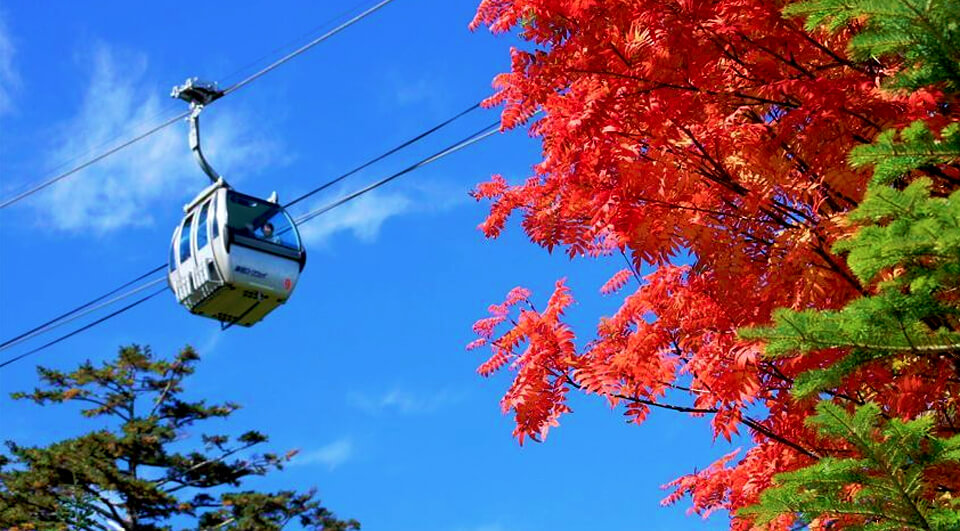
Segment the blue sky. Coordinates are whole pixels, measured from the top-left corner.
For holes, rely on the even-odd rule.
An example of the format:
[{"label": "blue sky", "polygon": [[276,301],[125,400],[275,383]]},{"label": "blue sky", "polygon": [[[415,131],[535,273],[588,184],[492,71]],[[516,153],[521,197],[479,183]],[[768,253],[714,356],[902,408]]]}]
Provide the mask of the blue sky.
[{"label": "blue sky", "polygon": [[[245,407],[217,430],[261,429],[271,435],[273,448],[302,450],[293,467],[249,484],[264,489],[319,487],[323,500],[340,515],[358,518],[367,530],[518,531],[581,529],[719,529],[727,527],[722,514],[706,521],[685,514],[686,505],[660,509],[661,485],[723,456],[731,446],[712,442],[707,420],[656,411],[642,427],[629,425],[598,398],[574,396],[570,414],[543,444],[518,445],[497,402],[510,381],[507,373],[485,380],[473,372],[486,353],[463,351],[473,322],[515,285],[526,285],[543,301],[556,279],[566,276],[579,302],[569,313],[582,344],[591,337],[598,316],[614,312],[620,300],[598,295],[600,286],[623,265],[618,259],[574,262],[531,245],[515,223],[502,239],[488,242],[476,229],[487,209],[466,196],[472,186],[497,172],[516,182],[528,176],[539,155],[538,142],[516,131],[490,139],[412,174],[302,227],[311,255],[300,285],[288,304],[251,329],[220,330],[215,322],[191,316],[167,293],[110,322],[0,372],[0,438],[37,444],[75,435],[88,427],[70,407],[42,408],[9,400],[8,392],[34,386],[36,362],[60,368],[112,356],[118,345],[137,342],[166,355],[189,343],[205,358],[188,386],[194,395],[239,402]],[[171,87],[192,75],[228,84],[241,78],[237,70],[343,13],[346,3],[203,2],[181,10],[168,3],[112,2],[46,4],[20,1],[0,3],[0,195],[6,197],[65,162],[185,107],[167,97]],[[238,190],[264,196],[275,190],[288,199],[376,155],[490,94],[491,77],[508,67],[511,37],[466,30],[476,3],[398,0],[377,14],[209,108],[204,115],[205,144],[212,162]],[[188,153],[185,124],[179,124],[130,149],[0,213],[0,338],[5,339],[107,290],[165,260],[169,238],[184,205],[206,182]],[[495,119],[496,111],[475,112],[440,135],[376,166],[293,211],[295,215],[403,167]],[[3,359],[23,350],[4,350]]]}]

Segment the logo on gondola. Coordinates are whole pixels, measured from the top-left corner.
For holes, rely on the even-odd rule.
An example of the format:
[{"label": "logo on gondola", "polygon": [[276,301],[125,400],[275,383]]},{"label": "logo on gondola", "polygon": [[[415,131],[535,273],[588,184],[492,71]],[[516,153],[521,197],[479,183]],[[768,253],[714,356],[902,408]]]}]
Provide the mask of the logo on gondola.
[{"label": "logo on gondola", "polygon": [[262,279],[267,277],[267,274],[263,272],[243,266],[236,266],[235,271],[239,273],[251,276],[258,279]]},{"label": "logo on gondola", "polygon": [[292,282],[290,278],[285,278],[283,282],[284,289],[288,291],[292,288]]}]

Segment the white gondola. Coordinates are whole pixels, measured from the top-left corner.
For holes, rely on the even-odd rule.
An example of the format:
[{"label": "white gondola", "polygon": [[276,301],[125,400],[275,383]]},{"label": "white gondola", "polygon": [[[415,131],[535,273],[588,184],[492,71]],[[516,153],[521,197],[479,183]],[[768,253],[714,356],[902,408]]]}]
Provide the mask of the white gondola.
[{"label": "white gondola", "polygon": [[278,202],[276,193],[266,200],[242,194],[230,188],[205,160],[199,146],[198,116],[203,106],[223,94],[213,85],[200,84],[190,79],[186,84],[175,89],[173,95],[190,102],[192,107],[190,140],[191,148],[201,166],[214,182],[184,207],[185,216],[174,232],[170,250],[168,282],[178,301],[192,313],[219,320],[223,326],[251,326],[288,300],[307,261],[295,223]]}]

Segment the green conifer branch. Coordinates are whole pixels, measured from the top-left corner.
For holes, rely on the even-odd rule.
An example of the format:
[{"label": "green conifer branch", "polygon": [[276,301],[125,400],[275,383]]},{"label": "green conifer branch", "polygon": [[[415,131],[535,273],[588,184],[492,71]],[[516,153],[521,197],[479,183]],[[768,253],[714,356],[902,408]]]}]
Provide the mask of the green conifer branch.
[{"label": "green conifer branch", "polygon": [[263,475],[281,468],[295,454],[251,453],[268,438],[255,430],[234,438],[223,435],[203,435],[200,449],[184,450],[183,431],[205,420],[228,417],[239,407],[233,403],[213,404],[183,398],[184,380],[192,374],[199,357],[188,347],[171,360],[157,359],[148,348],[133,346],[121,349],[117,358],[98,367],[88,362],[68,373],[43,368],[37,369],[44,385],[26,393],[14,393],[14,397],[44,405],[78,401],[93,406],[81,412],[86,417],[102,417],[112,422],[109,427],[44,447],[27,447],[8,442],[9,457],[0,454],[0,529],[98,529],[151,530],[170,529],[169,522],[195,521],[199,529],[280,530],[295,519],[302,529],[341,531],[360,528],[358,522],[339,520],[315,499],[314,493],[233,491],[246,477]]},{"label": "green conifer branch", "polygon": [[856,456],[844,458],[826,457],[809,466],[776,476],[772,487],[763,492],[758,503],[739,512],[743,516],[754,518],[756,524],[763,526],[784,514],[797,514],[801,522],[823,521],[845,517],[856,517],[862,524],[845,526],[849,529],[908,529],[946,531],[960,525],[960,501],[943,498],[931,501],[923,496],[923,473],[938,466],[960,462],[957,455],[951,449],[960,444],[960,435],[945,439],[932,434],[933,420],[929,414],[907,422],[896,419],[885,421],[881,419],[879,405],[868,403],[850,412],[830,401],[822,401],[816,407],[817,414],[808,419],[808,424],[816,428],[822,436],[841,441],[856,450]]}]

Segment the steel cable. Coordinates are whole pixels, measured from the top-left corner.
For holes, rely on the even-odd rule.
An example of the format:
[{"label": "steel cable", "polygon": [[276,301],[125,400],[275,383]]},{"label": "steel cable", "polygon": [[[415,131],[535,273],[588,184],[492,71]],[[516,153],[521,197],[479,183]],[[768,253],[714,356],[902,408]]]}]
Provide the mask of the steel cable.
[{"label": "steel cable", "polygon": [[[401,170],[319,208],[308,212],[297,218],[295,222],[298,226],[351,201],[402,176],[434,162],[491,136],[498,131],[499,121],[492,123],[463,139]],[[0,369],[29,355],[39,352],[81,332],[93,327],[157,295],[159,291],[136,302],[50,342],[25,353],[0,363]],[[350,174],[360,171],[355,169],[328,182],[318,188],[322,189]],[[137,280],[145,278],[164,268],[167,264],[161,264],[150,272],[140,276]],[[96,299],[101,300],[123,288],[120,287]],[[298,201],[320,190],[316,189],[294,200]],[[6,342],[10,343],[31,333],[27,332]],[[473,106],[457,115],[462,116],[478,106]],[[61,324],[50,325],[53,321],[47,322],[47,331]],[[92,301],[80,308],[88,307],[96,302]],[[78,308],[66,314],[76,313]],[[408,145],[412,142],[408,141],[401,145]],[[32,330],[43,329],[43,325]],[[414,138],[424,138],[422,134]],[[397,147],[389,151],[395,153]],[[435,126],[431,132],[440,128]],[[450,123],[450,119],[443,123]],[[370,165],[366,163],[362,167]],[[39,335],[42,331],[32,337]]]},{"label": "steel cable", "polygon": [[[71,169],[32,186],[26,190],[0,202],[0,209],[5,208],[22,200],[130,146],[189,116],[191,111],[187,110],[142,133]],[[370,15],[394,0],[383,0],[352,18],[295,50],[287,54],[260,70],[224,90],[224,96],[238,90],[299,55],[303,53]]]},{"label": "steel cable", "polygon": [[95,326],[127,311],[166,291],[166,287],[161,289],[150,294],[136,301],[69,333],[36,348],[6,360],[0,363],[0,368],[3,368],[15,362],[46,349]]}]

